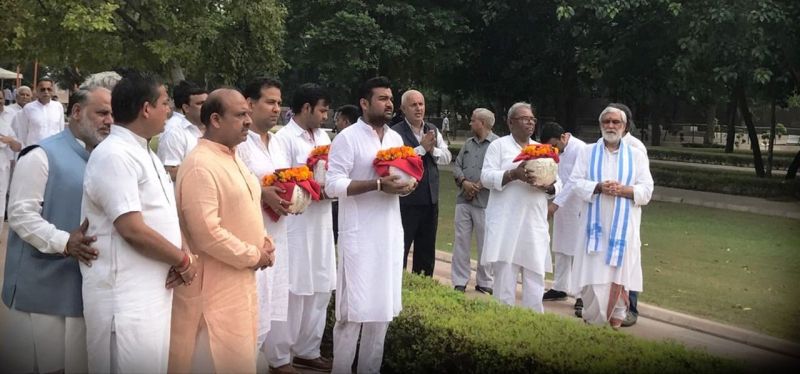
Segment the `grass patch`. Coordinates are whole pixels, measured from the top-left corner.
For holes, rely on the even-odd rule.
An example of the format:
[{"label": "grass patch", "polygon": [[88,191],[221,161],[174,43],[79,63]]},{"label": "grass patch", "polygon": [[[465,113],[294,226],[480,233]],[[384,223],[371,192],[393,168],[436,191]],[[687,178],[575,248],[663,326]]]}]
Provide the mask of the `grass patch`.
[{"label": "grass patch", "polygon": [[[800,342],[800,290],[796,286],[800,278],[800,223],[796,220],[679,204],[652,202],[643,210],[642,237],[643,266],[645,291],[641,296],[642,301],[678,311],[762,332],[771,335]],[[450,172],[441,171],[439,226],[437,237],[437,249],[451,252],[454,235],[453,217],[457,190]],[[477,259],[474,243],[472,259]]]}]

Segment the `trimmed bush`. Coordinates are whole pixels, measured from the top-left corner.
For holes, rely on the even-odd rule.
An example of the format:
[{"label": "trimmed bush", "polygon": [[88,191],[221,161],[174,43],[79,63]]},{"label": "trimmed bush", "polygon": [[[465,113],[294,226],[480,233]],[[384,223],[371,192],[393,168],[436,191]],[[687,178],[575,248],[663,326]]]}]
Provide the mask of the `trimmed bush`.
[{"label": "trimmed bush", "polygon": [[661,186],[701,191],[748,196],[770,198],[800,198],[800,183],[796,180],[786,180],[782,178],[759,178],[749,173],[732,171],[712,171],[685,166],[659,165],[651,164],[650,168],[655,184]]},{"label": "trimmed bush", "polygon": [[[537,314],[525,309],[502,305],[491,300],[467,298],[429,278],[406,273],[404,280],[403,311],[390,325],[385,344],[382,373],[521,373],[542,372],[546,373],[601,372],[614,373],[625,372],[670,373],[699,372],[737,372],[742,370],[735,363],[697,351],[689,350],[675,343],[645,341],[606,327],[587,326],[578,319],[570,319],[552,314]],[[332,329],[332,322],[329,318],[327,329]]]},{"label": "trimmed bush", "polygon": [[[699,150],[687,149],[668,149],[660,148],[658,149],[648,148],[648,158],[658,160],[720,165],[747,167],[753,167],[753,156],[748,154],[711,152]],[[773,170],[786,169],[791,162],[793,158],[781,155],[773,155]],[[766,164],[766,153],[764,153],[762,158]]]}]

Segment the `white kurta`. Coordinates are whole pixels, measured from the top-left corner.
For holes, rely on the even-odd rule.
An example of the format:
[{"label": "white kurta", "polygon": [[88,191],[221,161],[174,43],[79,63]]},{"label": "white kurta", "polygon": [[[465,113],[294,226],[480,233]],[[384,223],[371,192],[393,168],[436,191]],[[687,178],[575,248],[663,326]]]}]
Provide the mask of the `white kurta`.
[{"label": "white kurta", "polygon": [[[0,143],[0,213],[5,212],[6,206],[6,195],[9,185],[11,173],[11,161],[14,160],[14,153],[6,143]],[[16,114],[16,112],[9,111],[7,108],[0,112],[0,135],[5,136],[9,136],[16,139],[17,137],[11,126],[11,124]]]},{"label": "white kurta", "polygon": [[552,202],[559,206],[553,217],[553,229],[552,248],[553,252],[560,253],[573,257],[575,253],[582,244],[581,235],[576,235],[576,230],[580,230],[579,225],[580,212],[583,202],[572,193],[574,182],[570,178],[577,156],[586,145],[586,143],[571,134],[568,143],[564,150],[560,155],[560,161],[558,165],[558,175],[564,185]]},{"label": "white kurta", "polygon": [[[309,295],[320,292],[329,292],[336,288],[336,264],[332,222],[332,199],[323,199],[311,203],[302,214],[286,216],[289,249],[289,275],[290,291],[297,295]],[[292,119],[288,124],[276,133],[274,140],[278,142],[292,168],[306,164],[307,159],[314,147],[332,144],[331,140],[323,130],[315,129],[313,138]]]},{"label": "white kurta", "polygon": [[35,100],[26,105],[14,118],[12,126],[20,142],[25,146],[36,144],[43,139],[60,132],[65,128],[65,118],[63,105],[59,101],[51,100],[48,104],[44,105],[37,100]]},{"label": "white kurta", "polygon": [[403,145],[403,140],[399,134],[385,126],[382,142],[372,127],[360,120],[345,129],[334,139],[329,156],[329,168],[326,178],[326,191],[330,196],[339,198],[339,252],[336,307],[336,317],[338,321],[360,322],[389,322],[401,311],[401,295],[404,242],[398,195],[375,191],[352,196],[347,196],[347,188],[353,180],[374,180],[379,178],[372,164],[379,150]]},{"label": "white kurta", "polygon": [[[120,126],[112,125],[110,135],[92,152],[86,167],[82,208],[82,215],[90,221],[87,235],[97,236],[97,242],[93,245],[99,252],[98,258],[88,267],[82,263],[84,314],[87,330],[87,342],[90,372],[166,372],[169,349],[172,292],[164,286],[170,265],[145,256],[123,239],[112,224],[120,216],[129,212],[141,212],[146,224],[177,247],[181,248],[181,236],[172,181],[154,153],[147,147],[147,140]],[[116,363],[111,360],[115,355]]]},{"label": "white kurta", "polygon": [[[572,191],[583,203],[581,209],[581,217],[575,232],[581,236],[581,247],[575,252],[571,292],[579,292],[584,286],[599,285],[613,283],[624,285],[627,291],[642,291],[641,244],[640,238],[641,206],[649,203],[653,190],[653,181],[649,168],[647,157],[635,147],[630,147],[633,160],[633,173],[632,177],[634,193],[633,205],[631,204],[629,221],[626,237],[627,245],[625,249],[622,265],[618,267],[613,267],[606,264],[605,259],[614,211],[613,210],[615,197],[603,194],[600,198],[601,203],[600,220],[603,230],[600,242],[601,250],[590,254],[586,251],[586,228],[588,216],[588,204],[595,197],[594,192],[597,182],[589,180],[589,169],[593,144],[588,144],[578,156],[571,178],[576,183]],[[611,152],[604,147],[602,163],[602,180],[616,180],[618,175],[618,164],[619,150]]]},{"label": "white kurta", "polygon": [[164,132],[160,137],[157,152],[159,158],[165,166],[178,166],[189,153],[192,150],[197,146],[198,140],[202,135],[201,130],[190,122],[182,114],[176,113],[169,120]]},{"label": "white kurta", "polygon": [[[272,237],[275,247],[275,265],[266,269],[256,271],[256,277],[259,299],[259,344],[263,343],[269,328],[269,321],[285,321],[287,317],[289,283],[288,274],[288,252],[286,216],[275,222],[261,209],[266,232]],[[236,150],[239,157],[256,176],[260,179],[278,169],[288,167],[288,163],[284,158],[279,142],[274,141],[274,135],[271,135],[268,149],[257,132],[250,131],[246,141],[237,146]]]},{"label": "white kurta", "polygon": [[[492,142],[486,152],[481,175],[481,183],[491,191],[486,209],[486,232],[482,257],[480,261],[483,265],[500,262],[518,265],[543,276],[547,272],[552,272],[552,266],[549,256],[549,224],[547,219],[548,205],[548,195],[543,191],[518,180],[502,185],[503,174],[508,170],[518,167],[521,161],[513,162],[523,149],[514,139],[512,135],[507,135]],[[557,178],[556,185],[556,192],[560,191],[561,180]],[[530,139],[528,144],[538,144]]]}]

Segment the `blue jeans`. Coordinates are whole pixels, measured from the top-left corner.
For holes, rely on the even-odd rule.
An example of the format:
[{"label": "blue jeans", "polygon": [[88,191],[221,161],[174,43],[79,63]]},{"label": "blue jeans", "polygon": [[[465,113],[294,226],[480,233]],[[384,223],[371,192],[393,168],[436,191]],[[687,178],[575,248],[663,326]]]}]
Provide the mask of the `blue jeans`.
[{"label": "blue jeans", "polygon": [[637,316],[638,316],[638,311],[637,306],[638,296],[639,292],[635,291],[629,291],[629,300],[630,302],[629,311]]}]

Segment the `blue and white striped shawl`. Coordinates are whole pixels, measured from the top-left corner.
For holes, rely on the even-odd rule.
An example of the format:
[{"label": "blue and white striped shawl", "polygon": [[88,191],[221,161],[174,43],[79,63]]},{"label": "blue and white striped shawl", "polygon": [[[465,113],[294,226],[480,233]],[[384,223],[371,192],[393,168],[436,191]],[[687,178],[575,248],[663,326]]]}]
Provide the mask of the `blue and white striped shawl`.
[{"label": "blue and white striped shawl", "polygon": [[[631,206],[631,200],[617,195],[614,200],[614,206],[605,208],[613,208],[613,216],[606,255],[606,264],[614,267],[621,266],[627,244],[626,240]],[[587,222],[587,253],[600,252],[602,248],[600,243],[604,229],[601,223],[601,203],[600,194],[597,194],[589,204],[589,216]],[[620,144],[616,180],[625,185],[630,185],[633,177],[633,162],[631,148],[625,141],[621,140]],[[603,174],[603,162],[604,142],[601,137],[593,146],[591,156],[589,170],[589,179],[596,182],[602,182]]]}]

